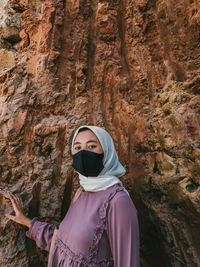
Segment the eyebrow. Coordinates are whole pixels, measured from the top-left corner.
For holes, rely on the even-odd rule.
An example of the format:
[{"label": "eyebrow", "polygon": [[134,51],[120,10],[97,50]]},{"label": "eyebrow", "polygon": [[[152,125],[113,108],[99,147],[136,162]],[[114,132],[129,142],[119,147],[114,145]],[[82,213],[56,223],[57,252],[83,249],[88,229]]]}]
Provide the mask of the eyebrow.
[{"label": "eyebrow", "polygon": [[[98,142],[94,140],[90,140],[88,141],[86,142],[88,143],[92,143],[90,142],[95,143],[96,143]],[[75,142],[74,145],[78,144],[82,144],[79,142]]]}]

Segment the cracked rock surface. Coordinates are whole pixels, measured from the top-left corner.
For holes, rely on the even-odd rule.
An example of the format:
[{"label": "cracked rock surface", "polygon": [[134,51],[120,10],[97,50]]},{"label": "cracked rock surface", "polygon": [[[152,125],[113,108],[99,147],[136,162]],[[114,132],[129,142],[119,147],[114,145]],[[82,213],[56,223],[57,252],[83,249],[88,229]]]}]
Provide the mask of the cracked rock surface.
[{"label": "cracked rock surface", "polygon": [[105,127],[113,137],[120,160],[128,171],[122,180],[129,191],[138,211],[140,227],[141,247],[141,267],[200,267],[200,141],[200,96],[200,2],[196,0],[116,0],[44,0],[1,0],[0,7],[0,267],[28,266],[46,266],[48,255],[36,248],[35,243],[25,238],[25,228],[6,219],[4,214],[13,210],[3,193],[10,191],[18,194],[22,197],[27,215],[58,225],[67,211],[72,196],[78,185],[77,177],[71,168],[70,145],[73,132],[79,126],[85,124],[93,124]]}]

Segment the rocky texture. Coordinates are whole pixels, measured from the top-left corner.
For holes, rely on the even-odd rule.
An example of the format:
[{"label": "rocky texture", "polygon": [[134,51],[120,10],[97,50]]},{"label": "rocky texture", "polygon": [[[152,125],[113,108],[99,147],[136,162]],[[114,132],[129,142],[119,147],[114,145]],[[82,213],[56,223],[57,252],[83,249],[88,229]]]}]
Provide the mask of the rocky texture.
[{"label": "rocky texture", "polygon": [[1,0],[0,7],[0,71],[1,71],[5,69],[13,67],[15,64],[16,52],[15,47],[14,47],[16,43],[18,43],[20,39],[19,34],[20,30],[21,18],[20,14],[16,13],[9,5],[9,4],[8,0]]},{"label": "rocky texture", "polygon": [[200,199],[199,175],[200,169],[199,125],[200,51],[200,3],[196,0],[134,0],[103,0],[99,1],[91,0],[40,0],[27,1],[23,0],[3,0],[0,6],[0,72],[0,186],[1,190],[0,201],[1,212],[0,266],[46,266],[47,255],[36,249],[34,243],[24,238],[25,228],[5,220],[4,213],[11,211],[11,206],[2,193],[8,191],[20,194],[24,201],[27,215],[58,224],[64,215],[70,202],[71,193],[77,188],[77,179],[71,167],[70,144],[72,133],[80,125],[89,123],[104,126],[113,136],[120,159],[128,171],[123,180],[130,192],[139,213],[141,242],[141,266],[148,267],[177,267],[184,266],[195,267],[200,265],[200,243],[199,239]]}]

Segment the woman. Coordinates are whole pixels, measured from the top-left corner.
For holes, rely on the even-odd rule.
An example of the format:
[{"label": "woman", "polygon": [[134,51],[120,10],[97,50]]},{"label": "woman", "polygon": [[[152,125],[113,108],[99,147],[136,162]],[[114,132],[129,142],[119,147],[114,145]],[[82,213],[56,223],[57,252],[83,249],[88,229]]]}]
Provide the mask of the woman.
[{"label": "woman", "polygon": [[[15,212],[15,216],[5,215],[10,219],[27,226],[29,229],[26,234],[30,238],[34,239],[38,247],[47,251],[51,250],[49,257],[48,267],[76,267],[80,266],[95,267],[139,267],[139,231],[137,213],[136,209],[126,190],[119,179],[125,172],[125,170],[119,161],[111,136],[102,128],[95,126],[83,126],[78,128],[74,135],[72,142],[72,146],[73,168],[78,172],[81,187],[78,190],[73,200],[65,217],[61,223],[55,237],[54,227],[50,224],[38,221],[36,217],[31,220],[24,215],[21,208],[22,204],[21,199],[14,195],[9,195]],[[52,238],[54,232],[55,238]]]}]

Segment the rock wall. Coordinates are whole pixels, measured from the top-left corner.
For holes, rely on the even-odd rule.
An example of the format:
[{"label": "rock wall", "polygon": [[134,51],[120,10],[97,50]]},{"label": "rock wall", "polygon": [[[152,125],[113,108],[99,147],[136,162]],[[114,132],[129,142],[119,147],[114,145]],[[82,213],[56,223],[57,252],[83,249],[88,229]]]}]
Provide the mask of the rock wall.
[{"label": "rock wall", "polygon": [[196,0],[103,0],[44,0],[1,0],[0,8],[0,193],[0,266],[46,266],[47,254],[36,248],[34,242],[25,239],[25,228],[6,219],[4,214],[12,210],[10,204],[3,194],[8,191],[19,194],[23,198],[27,215],[56,224],[60,222],[68,207],[71,196],[78,185],[77,178],[71,167],[70,142],[74,129],[83,124],[93,124],[106,127],[114,139],[120,160],[127,169],[127,173],[123,179],[138,210],[140,226],[141,248],[141,267],[179,267],[183,266],[193,267],[200,266],[200,204],[200,152],[199,139],[200,133],[199,118],[200,104],[199,100],[200,82],[200,2]]}]

